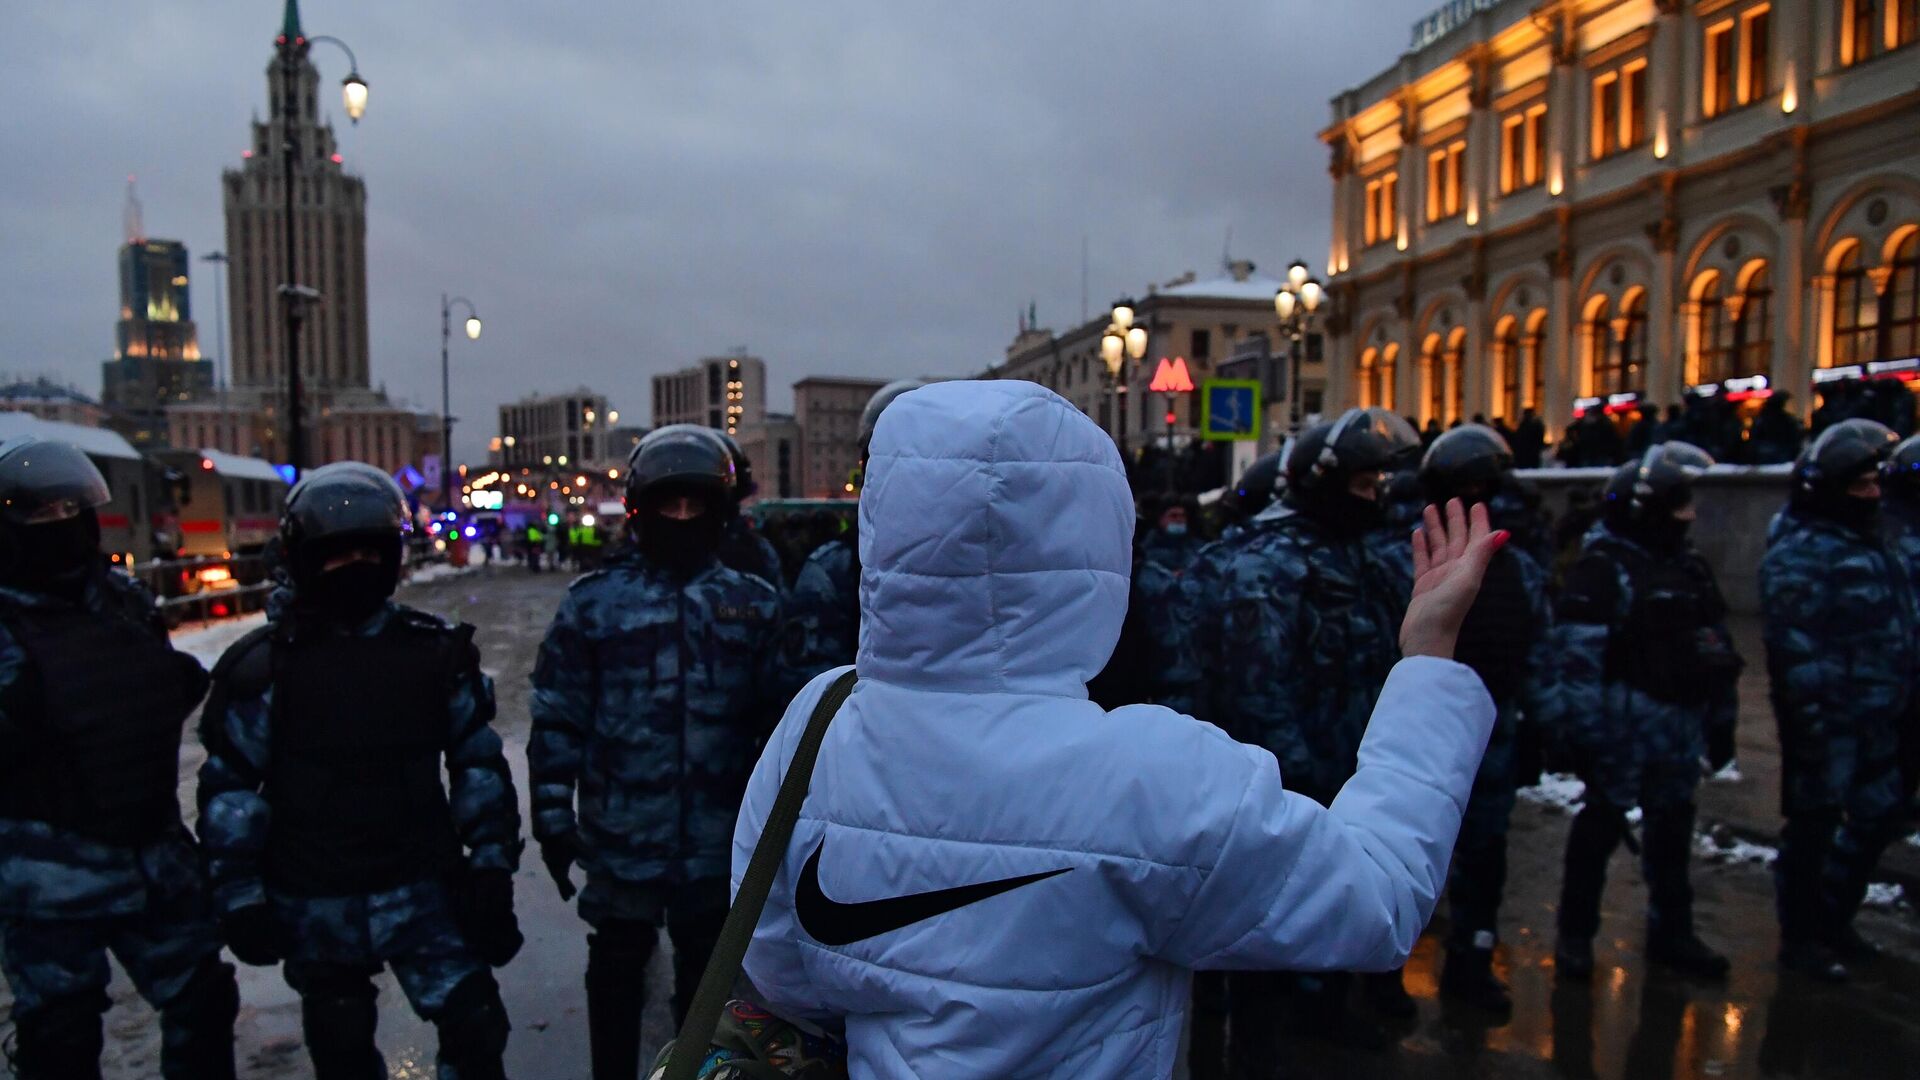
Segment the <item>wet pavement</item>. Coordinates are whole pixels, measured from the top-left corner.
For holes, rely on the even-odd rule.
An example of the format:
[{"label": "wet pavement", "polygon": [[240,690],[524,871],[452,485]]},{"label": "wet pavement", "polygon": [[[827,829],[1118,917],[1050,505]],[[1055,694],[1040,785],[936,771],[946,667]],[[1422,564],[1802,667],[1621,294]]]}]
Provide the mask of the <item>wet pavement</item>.
[{"label": "wet pavement", "polygon": [[[1890,954],[1843,987],[1828,987],[1778,973],[1772,960],[1777,938],[1765,852],[1748,844],[1695,864],[1701,935],[1733,959],[1733,976],[1725,986],[1699,985],[1649,970],[1640,954],[1645,894],[1633,856],[1622,850],[1612,867],[1594,978],[1588,985],[1557,986],[1552,965],[1553,924],[1568,817],[1563,805],[1524,801],[1515,816],[1499,968],[1515,990],[1512,1022],[1498,1026],[1438,1001],[1436,933],[1423,940],[1406,978],[1421,1010],[1386,1050],[1354,1051],[1297,1039],[1285,1040],[1273,1075],[1294,1077],[1491,1078],[1815,1078],[1920,1076],[1920,920],[1902,903],[1866,911],[1860,926]],[[531,848],[515,881],[526,948],[498,975],[514,1028],[508,1054],[509,1075],[536,1080],[588,1077],[583,991],[586,928],[557,895]],[[484,664],[499,686],[501,729],[524,805],[528,683],[534,652],[570,575],[501,566],[406,588],[403,600],[478,625]],[[1764,841],[1777,830],[1777,763],[1753,626],[1735,628],[1750,646],[1740,744],[1741,780],[1704,789],[1702,818],[1721,842]],[[274,969],[243,969],[238,1041],[242,1077],[279,1079],[311,1076],[300,1034],[298,1001]],[[119,1080],[157,1076],[158,1038],[152,1014],[117,974],[108,1024],[107,1078]],[[412,1015],[389,976],[382,975],[380,1041],[393,1077],[431,1078],[435,1031]],[[648,1055],[669,1036],[665,999],[667,949],[662,945],[649,970],[656,992],[643,1025]],[[191,809],[191,778],[201,753],[190,745],[182,760],[183,804]],[[1889,867],[1920,864],[1920,849],[1900,844]],[[11,1000],[0,986],[0,1018]],[[1444,904],[1434,930],[1445,929]]]}]

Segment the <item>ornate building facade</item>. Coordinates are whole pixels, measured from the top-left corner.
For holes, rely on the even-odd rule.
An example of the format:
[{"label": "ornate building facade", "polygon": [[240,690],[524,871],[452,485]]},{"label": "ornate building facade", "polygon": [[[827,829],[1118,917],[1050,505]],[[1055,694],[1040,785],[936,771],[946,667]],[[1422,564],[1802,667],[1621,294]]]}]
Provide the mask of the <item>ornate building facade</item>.
[{"label": "ornate building facade", "polygon": [[1459,0],[1415,25],[1413,46],[1393,68],[1332,100],[1333,123],[1321,136],[1331,150],[1333,186],[1329,341],[1333,403],[1384,405],[1421,420],[1507,417],[1536,408],[1554,433],[1594,400],[1667,406],[1704,385],[1791,391],[1804,410],[1816,370],[1920,355],[1920,19],[1919,0]]}]

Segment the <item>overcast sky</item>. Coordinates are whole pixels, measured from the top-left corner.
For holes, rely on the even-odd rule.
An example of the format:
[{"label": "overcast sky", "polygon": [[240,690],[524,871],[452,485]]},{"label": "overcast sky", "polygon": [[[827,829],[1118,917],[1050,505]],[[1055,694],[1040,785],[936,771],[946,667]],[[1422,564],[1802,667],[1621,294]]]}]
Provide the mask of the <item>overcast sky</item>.
[{"label": "overcast sky", "polygon": [[[742,345],[767,359],[774,407],[790,403],[789,383],[808,374],[969,374],[999,358],[1029,300],[1045,325],[1063,331],[1081,317],[1081,242],[1088,244],[1092,306],[1188,271],[1215,272],[1230,227],[1233,253],[1275,271],[1296,255],[1324,265],[1330,194],[1321,130],[1331,96],[1388,66],[1407,44],[1410,22],[1438,0],[1138,2],[609,3],[603,0],[302,0],[305,30],[346,40],[372,90],[367,118],[349,128],[335,90],[348,65],[337,49],[314,51],[348,168],[366,178],[373,378],[401,398],[438,408],[438,296],[444,289],[473,299],[486,322],[482,340],[454,342],[456,449],[476,454],[504,400],[586,383],[644,421],[651,375]],[[111,346],[125,176],[137,173],[149,235],[186,241],[197,261],[193,301],[205,355],[217,351],[211,278],[197,257],[225,244],[218,178],[248,144],[248,118],[265,108],[265,74],[283,0],[65,0],[17,5],[0,44],[0,100],[7,102],[6,168],[0,174],[1,374],[52,374],[96,395]]]}]

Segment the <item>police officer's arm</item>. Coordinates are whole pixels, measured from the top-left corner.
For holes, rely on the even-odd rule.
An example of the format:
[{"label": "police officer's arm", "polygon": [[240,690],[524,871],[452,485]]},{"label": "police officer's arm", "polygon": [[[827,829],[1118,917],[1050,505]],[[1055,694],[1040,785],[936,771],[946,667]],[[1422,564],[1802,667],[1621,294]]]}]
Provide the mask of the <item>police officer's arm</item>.
[{"label": "police officer's arm", "polygon": [[22,688],[26,672],[27,655],[4,626],[0,626],[0,760],[12,758],[17,754],[19,745],[27,733],[22,714]]},{"label": "police officer's arm", "polygon": [[594,688],[598,680],[595,655],[577,592],[571,590],[562,602],[539,651],[534,672],[531,704],[532,730],[528,748],[533,836],[540,841],[572,834],[576,826],[574,798],[582,764],[585,744],[594,726]]},{"label": "police officer's arm", "polygon": [[1204,548],[1175,586],[1160,615],[1162,624],[1155,627],[1154,644],[1163,652],[1149,668],[1154,674],[1154,695],[1157,703],[1200,719],[1207,719],[1204,651],[1213,646],[1202,638],[1209,631],[1203,616],[1210,602],[1218,603],[1217,560],[1224,550],[1217,544]]},{"label": "police officer's arm", "polygon": [[445,763],[448,776],[450,812],[463,845],[468,849],[468,865],[473,869],[516,869],[521,849],[517,798],[500,739],[490,724],[496,711],[493,682],[480,668],[478,649],[467,641],[464,656],[459,658],[449,700],[450,731]]},{"label": "police officer's arm", "polygon": [[818,552],[804,563],[787,598],[780,647],[781,659],[786,668],[785,684],[789,686],[802,685],[829,667],[852,662],[857,648],[858,624],[848,625],[847,606],[826,565],[828,552]]},{"label": "police officer's arm", "polygon": [[[1760,576],[1763,631],[1775,701],[1785,713],[1779,718],[1795,732],[1817,735],[1830,719],[1847,715],[1849,686],[1847,663],[1850,650],[1836,638],[1846,621],[1837,617],[1837,606],[1849,592],[1847,560],[1828,561],[1807,550],[1776,546],[1763,561]],[[1818,745],[1817,740],[1801,740],[1807,746]]]},{"label": "police officer's arm", "polygon": [[215,667],[213,687],[200,721],[200,737],[207,754],[198,774],[196,797],[199,810],[198,831],[213,882],[216,906],[223,913],[266,902],[260,862],[266,846],[272,809],[262,795],[271,745],[271,715],[270,646],[263,635],[250,635],[230,649]]},{"label": "police officer's arm", "polygon": [[1550,600],[1547,573],[1539,563],[1522,550],[1514,553],[1521,561],[1523,586],[1530,601],[1528,654],[1521,701],[1524,722],[1538,725],[1535,730],[1536,736],[1554,722],[1553,708],[1560,699],[1556,689],[1557,679],[1554,638],[1555,618]]}]

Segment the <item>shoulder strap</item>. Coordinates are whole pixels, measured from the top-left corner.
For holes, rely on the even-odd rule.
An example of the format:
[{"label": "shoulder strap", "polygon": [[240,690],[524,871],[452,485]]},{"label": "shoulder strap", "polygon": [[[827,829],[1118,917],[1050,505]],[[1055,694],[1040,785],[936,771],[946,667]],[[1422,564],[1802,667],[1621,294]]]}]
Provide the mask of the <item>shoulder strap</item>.
[{"label": "shoulder strap", "polygon": [[852,690],[857,674],[849,670],[829,686],[814,709],[787,770],[683,1024],[674,1041],[664,1080],[692,1080],[706,1055],[790,840],[809,787],[817,755],[831,720]]}]

